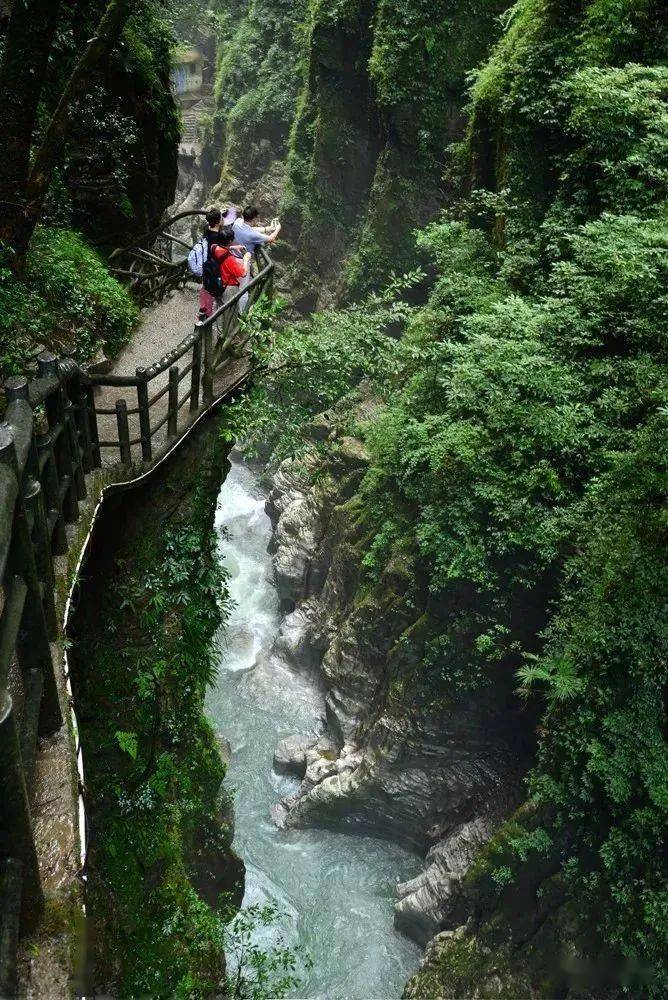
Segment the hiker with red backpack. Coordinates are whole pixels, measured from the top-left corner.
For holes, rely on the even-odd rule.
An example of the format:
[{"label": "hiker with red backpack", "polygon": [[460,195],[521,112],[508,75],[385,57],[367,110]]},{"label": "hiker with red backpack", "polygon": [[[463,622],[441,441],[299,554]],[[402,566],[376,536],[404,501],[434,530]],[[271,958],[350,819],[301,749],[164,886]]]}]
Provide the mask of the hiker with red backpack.
[{"label": "hiker with red backpack", "polygon": [[[229,206],[223,216],[219,209],[212,209],[206,213],[207,230],[190,251],[187,261],[191,273],[202,281],[199,296],[200,314],[209,318],[222,301],[226,301],[237,291],[246,287],[251,278],[251,270],[254,251],[258,246],[275,242],[281,227],[276,219],[269,228],[257,226],[258,212],[254,207],[247,207],[240,218],[235,207]],[[238,308],[240,314],[244,312],[248,303],[248,293],[239,299]],[[241,273],[235,260],[242,263],[246,270]],[[219,247],[214,256],[213,247]],[[226,239],[220,240],[223,233]]]},{"label": "hiker with red backpack", "polygon": [[[218,209],[211,209],[206,214],[207,229],[202,237],[194,245],[188,256],[188,266],[192,274],[203,281],[204,267],[211,254],[211,245],[219,239],[222,220],[222,212]],[[199,310],[208,317],[213,313],[215,306],[215,298],[202,282],[199,292]]]},{"label": "hiker with red backpack", "polygon": [[244,247],[234,245],[234,232],[231,226],[224,226],[211,242],[208,256],[203,266],[203,288],[211,297],[215,305],[226,302],[239,291],[241,281],[250,273],[251,255]]}]

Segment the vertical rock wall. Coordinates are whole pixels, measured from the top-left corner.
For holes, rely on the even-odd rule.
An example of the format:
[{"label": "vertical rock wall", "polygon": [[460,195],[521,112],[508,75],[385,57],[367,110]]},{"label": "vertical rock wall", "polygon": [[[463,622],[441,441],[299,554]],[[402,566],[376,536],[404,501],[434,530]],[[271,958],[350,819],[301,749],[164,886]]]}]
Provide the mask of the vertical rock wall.
[{"label": "vertical rock wall", "polygon": [[250,198],[273,211],[279,203],[285,225],[283,237],[290,245],[288,283],[297,306],[305,311],[347,294],[363,295],[390,275],[416,266],[413,230],[434,218],[450,194],[443,174],[451,162],[448,146],[463,135],[466,74],[482,59],[499,31],[497,14],[508,5],[502,0],[487,0],[473,8],[463,0],[441,0],[435,5],[422,0],[408,8],[394,0],[348,0],[344,3],[285,4],[284,0],[252,0],[241,19],[236,5],[230,16],[230,38],[222,39],[216,94],[217,108],[209,142],[210,158],[218,163],[221,196],[239,200]]},{"label": "vertical rock wall", "polygon": [[326,725],[321,739],[306,748],[299,742],[295,751],[306,767],[299,791],[276,806],[273,818],[284,827],[319,826],[364,831],[401,842],[427,856],[424,874],[399,887],[395,923],[422,944],[449,923],[449,914],[461,880],[478,849],[519,802],[524,758],[516,737],[517,720],[503,690],[492,689],[468,698],[453,696],[452,703],[436,710],[395,680],[409,675],[420,654],[420,621],[408,594],[414,568],[410,561],[391,563],[377,584],[371,587],[362,579],[361,552],[365,526],[355,491],[368,464],[364,447],[358,439],[339,436],[322,421],[317,433],[330,434],[325,462],[312,451],[305,460],[284,462],[275,475],[268,508],[275,524],[273,551],[276,579],[286,612],[275,650],[293,669],[319,671],[326,692]]}]

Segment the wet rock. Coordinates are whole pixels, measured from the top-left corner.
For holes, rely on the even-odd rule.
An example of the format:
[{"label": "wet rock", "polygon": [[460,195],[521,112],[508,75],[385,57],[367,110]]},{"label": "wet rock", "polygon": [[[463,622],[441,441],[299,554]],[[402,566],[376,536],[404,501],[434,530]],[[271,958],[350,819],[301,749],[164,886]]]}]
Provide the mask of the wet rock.
[{"label": "wet rock", "polygon": [[[308,474],[294,462],[283,462],[276,475],[269,505],[274,522],[273,561],[280,590],[292,603],[274,649],[291,669],[319,669],[325,695],[326,733],[305,753],[306,765],[299,790],[272,808],[273,821],[283,828],[307,827],[352,828],[394,840],[426,855],[425,869],[417,878],[399,886],[395,917],[397,928],[424,945],[438,932],[457,925],[461,880],[477,851],[520,801],[523,766],[515,747],[512,723],[501,690],[486,690],[468,698],[453,698],[452,704],[435,711],[414,704],[409,692],[400,698],[391,694],[389,676],[409,676],[420,667],[420,641],[397,643],[417,627],[414,603],[415,568],[408,556],[389,562],[378,585],[360,597],[359,586],[363,547],[349,502],[370,459],[362,442],[354,437],[325,434],[325,426],[318,430],[319,439],[333,442],[320,476],[313,476],[314,455],[307,459]],[[392,657],[413,655],[414,662],[395,661]]]},{"label": "wet rock", "polygon": [[312,553],[315,548],[320,531],[320,524],[317,514],[305,498],[297,498],[289,505],[280,518],[276,530],[276,554],[274,560],[274,570],[276,583],[279,595],[283,601],[294,602],[306,596],[308,575]]},{"label": "wet rock", "polygon": [[296,500],[302,499],[307,495],[309,488],[308,470],[314,467],[314,463],[306,456],[298,460],[288,459],[281,463],[273,477],[272,487],[266,502],[266,511],[275,526],[278,519],[290,506]]},{"label": "wet rock", "polygon": [[230,741],[223,734],[216,734],[215,739],[218,747],[219,755],[224,765],[228,767],[231,761],[232,755],[232,749]]},{"label": "wet rock", "polygon": [[317,611],[311,602],[305,601],[291,613],[286,616],[283,621],[273,647],[273,653],[294,671],[311,670],[319,665],[323,650],[318,644],[315,633],[316,616]]},{"label": "wet rock", "polygon": [[489,840],[500,821],[499,815],[492,809],[466,823],[458,824],[446,837],[431,848],[426,856],[425,869],[416,878],[397,886],[397,899],[394,921],[396,927],[419,944],[426,945],[439,930],[451,924],[460,888],[461,879],[468,869],[479,849]]},{"label": "wet rock", "polygon": [[[464,940],[466,929],[463,925],[454,930],[442,931],[427,944],[418,972],[407,983],[401,1000],[414,1000],[425,997],[423,978],[426,974],[428,975],[432,967],[437,967],[439,960],[443,953],[451,944]],[[434,992],[434,999],[437,995],[440,1000],[442,992],[439,988],[440,984],[437,977],[435,983],[429,982],[429,988],[433,992],[435,986],[438,992]]]},{"label": "wet rock", "polygon": [[307,765],[307,751],[313,747],[316,741],[313,737],[294,735],[281,740],[275,749],[273,760],[273,768],[277,773],[294,775],[301,779],[305,776]]},{"label": "wet rock", "polygon": [[285,829],[285,821],[289,813],[291,807],[297,797],[296,793],[286,797],[277,803],[273,804],[270,808],[270,815],[272,820],[278,829]]},{"label": "wet rock", "polygon": [[308,476],[309,460],[301,462],[290,460],[282,463],[274,478],[274,486],[267,501],[266,509],[274,524],[275,530],[272,546],[275,579],[279,596],[286,606],[293,607],[296,602],[308,596],[308,582],[312,559],[322,533],[322,528],[318,508],[308,487]]}]

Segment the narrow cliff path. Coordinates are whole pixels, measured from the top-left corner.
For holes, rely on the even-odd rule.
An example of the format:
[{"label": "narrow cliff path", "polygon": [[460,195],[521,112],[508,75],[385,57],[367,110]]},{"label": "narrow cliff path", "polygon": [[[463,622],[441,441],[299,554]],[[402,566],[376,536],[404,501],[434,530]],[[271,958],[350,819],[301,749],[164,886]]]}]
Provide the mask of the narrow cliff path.
[{"label": "narrow cliff path", "polygon": [[197,318],[197,293],[195,285],[176,291],[159,303],[144,309],[137,329],[130,340],[114,360],[110,371],[115,374],[134,374],[137,367],[148,366],[174,347],[190,333]]},{"label": "narrow cliff path", "polygon": [[[166,296],[162,301],[143,310],[136,331],[112,363],[109,374],[118,375],[135,375],[137,368],[148,367],[174,348],[190,334],[197,319],[197,286],[193,283]],[[225,367],[215,379],[214,394],[219,395],[242,378],[249,366],[249,358],[229,358]],[[113,411],[118,397],[126,398],[129,410],[138,404],[133,388],[101,387],[95,397],[97,409]],[[109,441],[117,440],[116,415],[112,412],[98,414],[99,439]],[[166,392],[151,408],[151,421],[153,426],[159,423],[167,412],[168,396]],[[166,370],[151,381],[150,394],[159,393],[168,383],[170,373]],[[104,448],[101,453],[104,466],[118,463],[119,455],[117,448]],[[140,438],[138,414],[129,412],[130,439]],[[154,449],[166,439],[167,429],[166,423],[152,438]],[[139,460],[141,456],[139,445],[133,445],[132,450],[133,459]],[[180,421],[187,418],[187,408],[180,415]]]}]

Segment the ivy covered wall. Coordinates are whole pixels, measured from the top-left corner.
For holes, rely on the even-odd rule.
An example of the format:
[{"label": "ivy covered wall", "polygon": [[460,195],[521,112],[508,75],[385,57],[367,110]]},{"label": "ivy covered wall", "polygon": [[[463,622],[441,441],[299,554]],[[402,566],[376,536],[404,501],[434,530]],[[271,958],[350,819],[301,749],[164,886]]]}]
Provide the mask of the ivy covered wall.
[{"label": "ivy covered wall", "polygon": [[407,8],[393,0],[348,0],[336,3],[306,0],[286,5],[284,0],[251,0],[241,18],[238,7],[223,6],[229,29],[221,41],[212,149],[224,151],[220,160],[221,192],[241,199],[246,191],[266,188],[266,174],[279,169],[281,181],[266,192],[286,223],[284,236],[291,244],[289,279],[305,309],[322,296],[323,276],[336,294],[361,294],[416,262],[412,229],[434,218],[448,196],[449,184],[442,177],[450,162],[448,145],[462,134],[466,74],[483,58],[500,29],[496,15],[507,5],[501,0],[486,0],[475,4],[443,0],[434,5],[422,1]]},{"label": "ivy covered wall", "polygon": [[217,31],[217,65],[214,100],[214,112],[206,156],[214,163],[214,181],[218,180],[223,194],[241,198],[254,183],[275,171],[281,187],[288,140],[295,112],[302,74],[304,22],[307,0],[247,0],[242,4],[221,0],[217,9],[219,24]]}]

